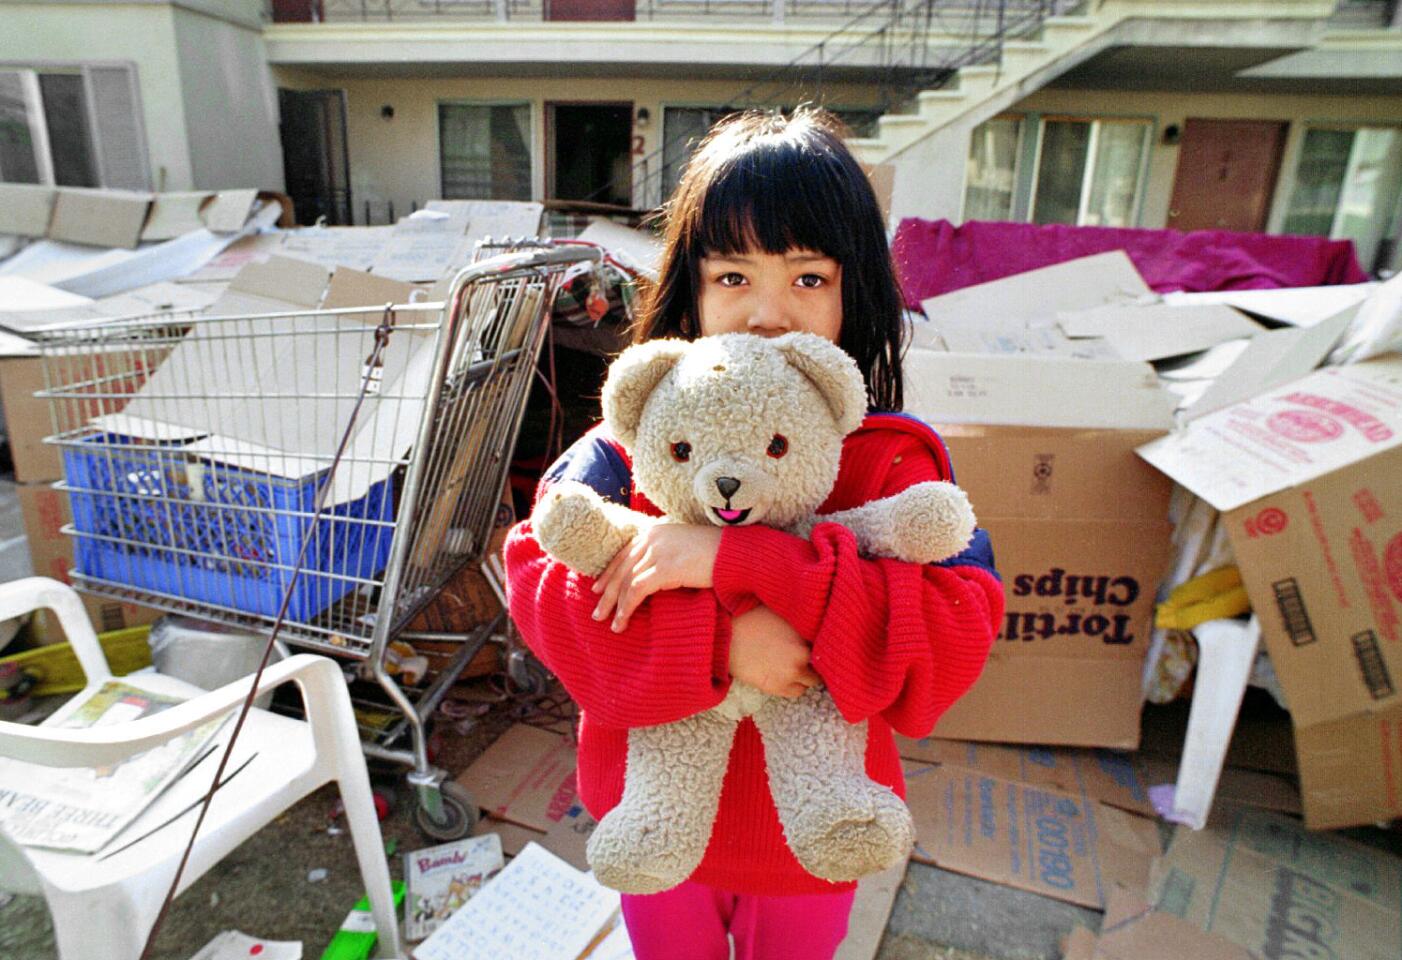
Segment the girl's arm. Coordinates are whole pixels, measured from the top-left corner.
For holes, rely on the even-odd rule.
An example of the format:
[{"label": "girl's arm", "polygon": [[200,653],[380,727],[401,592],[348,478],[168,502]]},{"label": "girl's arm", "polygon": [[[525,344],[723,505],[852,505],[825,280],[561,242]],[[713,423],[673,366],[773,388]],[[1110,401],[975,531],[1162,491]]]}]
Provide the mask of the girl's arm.
[{"label": "girl's arm", "polygon": [[[731,617],[711,590],[680,589],[660,592],[639,608],[624,631],[613,631],[609,620],[597,620],[592,616],[598,599],[591,589],[594,580],[574,572],[544,553],[526,520],[512,529],[505,547],[509,611],[529,647],[559,679],[592,721],[608,726],[631,727],[670,722],[717,705],[727,691]],[[604,441],[591,434],[574,445],[548,473],[542,491],[553,481],[566,478],[583,482],[614,503],[627,497],[627,470]]]},{"label": "girl's arm", "polygon": [[[760,603],[774,611],[812,642],[812,665],[825,682],[844,717],[854,723],[880,713],[897,731],[916,738],[928,735],[939,716],[973,684],[982,669],[1003,614],[1003,591],[992,565],[986,537],[980,531],[969,551],[939,564],[925,565],[860,558],[852,533],[835,524],[819,524],[808,540],[758,525],[726,529],[713,571],[714,590],[726,607]],[[893,452],[892,465],[878,496],[888,496],[918,481],[946,479],[929,448],[912,438]]]}]

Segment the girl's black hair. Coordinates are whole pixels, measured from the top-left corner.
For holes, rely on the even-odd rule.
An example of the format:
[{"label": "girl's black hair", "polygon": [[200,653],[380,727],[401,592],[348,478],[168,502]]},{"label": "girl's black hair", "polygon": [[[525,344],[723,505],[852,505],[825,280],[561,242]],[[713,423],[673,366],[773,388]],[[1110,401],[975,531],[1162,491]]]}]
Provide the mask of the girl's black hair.
[{"label": "girl's black hair", "polygon": [[699,335],[700,260],[707,255],[728,255],[759,251],[778,255],[796,248],[819,252],[841,263],[843,318],[838,345],[855,359],[865,378],[869,402],[875,410],[902,410],[902,301],[894,273],[882,213],[868,178],[842,142],[842,124],[825,111],[801,107],[788,118],[777,112],[750,111],[724,118],[707,134],[688,163],[676,191],[664,209],[666,224],[658,282],[646,290],[632,335],[635,343],[666,336],[694,339]]}]

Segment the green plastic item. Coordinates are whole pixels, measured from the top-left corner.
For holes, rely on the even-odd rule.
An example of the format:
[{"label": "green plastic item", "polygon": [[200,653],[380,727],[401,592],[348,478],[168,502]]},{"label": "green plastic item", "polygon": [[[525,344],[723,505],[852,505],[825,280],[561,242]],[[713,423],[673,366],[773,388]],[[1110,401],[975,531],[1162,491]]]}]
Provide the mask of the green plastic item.
[{"label": "green plastic item", "polygon": [[[378,939],[370,913],[369,896],[363,896],[348,915],[321,955],[321,960],[367,960]],[[405,884],[401,881],[394,881],[392,885],[396,915],[405,895]]]}]

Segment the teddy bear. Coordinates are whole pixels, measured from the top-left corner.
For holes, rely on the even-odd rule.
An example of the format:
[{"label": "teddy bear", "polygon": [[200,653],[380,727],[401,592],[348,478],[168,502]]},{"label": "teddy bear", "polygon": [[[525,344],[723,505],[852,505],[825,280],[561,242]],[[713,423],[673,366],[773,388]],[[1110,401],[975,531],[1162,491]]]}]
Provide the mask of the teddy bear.
[{"label": "teddy bear", "polygon": [[[807,537],[819,522],[838,522],[853,532],[862,555],[927,563],[953,556],[967,545],[975,528],[974,515],[963,492],[948,482],[926,482],[856,508],[820,516],[814,514],[837,480],[843,438],[859,426],[867,409],[864,381],[854,361],[832,342],[805,332],[767,338],[746,334],[723,334],[692,341],[660,339],[629,347],[611,365],[601,397],[606,426],[632,457],[634,485],[666,515],[654,518],[605,500],[584,484],[563,481],[546,490],[532,513],[536,539],[548,554],[579,573],[597,577],[621,548],[649,524],[672,522],[722,525],[763,524]],[[719,706],[672,723],[629,730],[623,798],[599,823],[587,843],[587,859],[600,882],[622,892],[649,895],[685,882],[703,858],[716,814],[733,739],[741,719],[751,718],[762,737],[770,790],[787,843],[800,865],[814,876],[840,883],[882,870],[907,857],[915,839],[910,812],[895,792],[865,775],[866,725],[846,722],[822,684],[793,699],[771,696],[734,679]]]}]

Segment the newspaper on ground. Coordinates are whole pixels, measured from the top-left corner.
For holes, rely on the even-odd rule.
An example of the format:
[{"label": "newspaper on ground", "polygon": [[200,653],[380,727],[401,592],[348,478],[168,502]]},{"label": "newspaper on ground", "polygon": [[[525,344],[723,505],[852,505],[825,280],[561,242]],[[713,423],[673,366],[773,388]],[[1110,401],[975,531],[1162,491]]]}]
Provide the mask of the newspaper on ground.
[{"label": "newspaper on ground", "polygon": [[[157,747],[131,757],[114,766],[98,768],[56,768],[9,759],[0,760],[0,822],[9,836],[20,845],[92,853],[108,844],[193,763],[227,720],[227,715],[208,722]],[[77,729],[114,725],[153,715],[183,702],[180,698],[154,693],[120,681],[107,681],[59,727]]]}]

